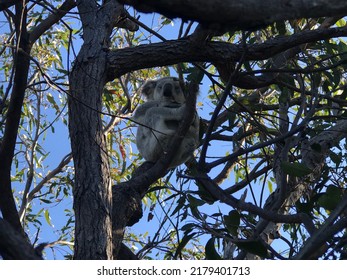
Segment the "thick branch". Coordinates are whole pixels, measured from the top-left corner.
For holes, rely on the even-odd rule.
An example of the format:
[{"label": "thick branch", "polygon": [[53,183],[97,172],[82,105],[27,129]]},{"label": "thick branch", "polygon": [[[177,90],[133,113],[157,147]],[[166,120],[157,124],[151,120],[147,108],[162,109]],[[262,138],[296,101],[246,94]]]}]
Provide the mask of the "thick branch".
[{"label": "thick branch", "polygon": [[212,0],[208,1],[202,0],[189,1],[179,0],[173,0],[169,1],[165,0],[120,0],[119,2],[130,5],[143,12],[158,12],[170,18],[181,18],[187,20],[192,20],[218,28],[222,26],[235,30],[247,30],[270,24],[277,21],[302,18],[313,18],[343,15],[347,15],[347,3],[343,0],[333,0],[329,1],[323,0],[279,0],[275,1],[271,0],[265,0],[261,1],[255,0],[245,0],[241,1],[227,0]]},{"label": "thick branch", "polygon": [[4,220],[0,218],[0,254],[4,259],[13,260],[37,260],[41,259],[34,249],[24,237],[15,230],[13,228],[9,223]]},{"label": "thick branch", "polygon": [[108,57],[108,80],[112,80],[128,72],[145,68],[176,64],[180,62],[200,62],[204,61],[225,63],[227,61],[238,61],[242,55],[245,61],[260,60],[264,60],[289,49],[300,45],[316,41],[345,36],[347,35],[347,27],[342,28],[335,28],[309,31],[305,31],[291,36],[279,36],[273,39],[260,44],[255,44],[245,47],[224,42],[208,42],[198,45],[193,43],[189,38],[133,47],[116,50],[109,52]]},{"label": "thick branch", "polygon": [[2,11],[22,1],[20,0],[2,0],[0,4],[0,11]]},{"label": "thick branch", "polygon": [[16,15],[15,19],[16,29],[21,31],[18,38],[20,51],[15,54],[15,61],[17,66],[14,73],[14,84],[7,113],[5,127],[2,141],[0,145],[0,209],[5,220],[10,223],[13,228],[24,235],[24,232],[20,222],[16,206],[13,195],[11,184],[11,166],[14,155],[15,146],[18,133],[18,128],[20,123],[21,113],[23,103],[27,84],[27,78],[30,64],[29,55],[31,48],[28,39],[28,35],[25,24],[26,22],[26,9],[20,3],[16,7]]}]

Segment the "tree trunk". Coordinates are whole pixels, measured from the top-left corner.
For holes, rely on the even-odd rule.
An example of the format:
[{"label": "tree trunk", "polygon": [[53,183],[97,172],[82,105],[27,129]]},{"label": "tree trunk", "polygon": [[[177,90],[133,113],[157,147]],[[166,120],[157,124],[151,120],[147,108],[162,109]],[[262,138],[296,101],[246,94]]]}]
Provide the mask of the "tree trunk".
[{"label": "tree trunk", "polygon": [[78,8],[81,15],[84,42],[75,62],[70,77],[69,116],[69,129],[75,169],[74,201],[75,221],[75,246],[74,259],[112,259],[112,223],[111,219],[112,205],[112,196],[109,161],[107,151],[106,139],[103,133],[103,129],[101,113],[102,109],[102,94],[106,81],[106,62],[107,46],[116,14],[116,1],[111,1],[99,8],[95,2],[87,0],[78,2]]},{"label": "tree trunk", "polygon": [[69,127],[75,170],[74,203],[76,229],[75,252],[75,259],[109,259],[112,254],[111,229],[111,218],[110,214],[112,197],[108,158],[105,138],[103,134],[102,120],[100,116],[102,92],[105,81],[104,75],[105,67],[105,56],[101,53],[97,56],[91,58],[88,62],[84,62],[84,58],[88,56],[88,46],[83,46],[70,77],[69,120]]}]

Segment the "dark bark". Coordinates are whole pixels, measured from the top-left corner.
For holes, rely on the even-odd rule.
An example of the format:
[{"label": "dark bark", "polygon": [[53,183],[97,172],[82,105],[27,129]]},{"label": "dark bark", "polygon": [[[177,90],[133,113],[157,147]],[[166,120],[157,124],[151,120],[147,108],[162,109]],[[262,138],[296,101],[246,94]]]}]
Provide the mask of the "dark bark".
[{"label": "dark bark", "polygon": [[79,1],[78,7],[82,22],[84,43],[75,61],[70,77],[69,116],[69,129],[75,169],[74,200],[75,222],[75,259],[112,259],[112,225],[111,221],[112,199],[111,182],[108,157],[101,116],[102,102],[102,94],[106,81],[106,73],[107,49],[113,24],[121,11],[121,7],[114,1],[107,2],[100,10],[94,1]]},{"label": "dark bark", "polygon": [[113,259],[128,259],[127,250],[121,249],[126,245],[122,244],[124,233],[126,226],[131,226],[137,223],[142,217],[142,199],[151,184],[154,180],[147,177],[145,178],[141,177],[141,174],[145,174],[153,167],[152,163],[145,162],[145,163],[138,167],[134,173],[130,181],[113,186],[112,190],[113,194],[113,219],[112,223],[113,229]]},{"label": "dark bark", "polygon": [[169,1],[165,0],[120,0],[119,2],[130,5],[142,12],[158,12],[170,18],[181,18],[185,20],[193,20],[204,24],[215,29],[244,30],[248,30],[258,28],[279,21],[302,18],[313,18],[333,16],[342,16],[347,14],[347,3],[343,0],[331,0],[333,1],[319,0],[315,1],[309,0],[279,0],[275,1],[269,0],[262,1],[254,0],[235,1],[231,0],[212,0],[208,1],[202,0],[189,1],[181,0],[173,0]]},{"label": "dark bark", "polygon": [[89,46],[83,46],[80,54],[76,62],[70,77],[69,120],[69,127],[75,170],[74,200],[75,222],[75,259],[110,259],[112,250],[111,241],[111,200],[112,196],[108,157],[100,112],[102,92],[105,81],[104,77],[105,53],[93,54],[93,57],[86,64],[84,61],[88,55],[88,50],[84,51]]},{"label": "dark bark", "polygon": [[[12,91],[7,114],[3,139],[1,143],[0,152],[0,208],[4,219],[12,225],[13,229],[25,236],[23,229],[20,222],[18,213],[12,192],[11,181],[11,168],[21,116],[21,112],[27,84],[27,79],[30,61],[29,55],[31,48],[29,37],[26,27],[26,10],[20,3],[16,7],[16,27],[19,44],[18,51],[15,56],[15,72]],[[24,18],[20,18],[22,14]]]},{"label": "dark bark", "polygon": [[11,224],[0,218],[0,254],[4,259],[11,260],[37,260],[42,259],[36,252],[34,248],[28,243],[26,238],[11,226]]},{"label": "dark bark", "polygon": [[4,10],[16,4],[21,2],[21,0],[2,0],[0,4],[0,11]]},{"label": "dark bark", "polygon": [[255,44],[244,47],[241,45],[237,45],[224,42],[207,42],[199,44],[195,44],[190,38],[168,41],[147,45],[142,45],[134,47],[110,51],[107,58],[108,68],[108,80],[112,80],[128,72],[145,68],[176,64],[182,62],[210,62],[225,63],[225,61],[237,62],[242,56],[244,61],[261,60],[265,60],[287,50],[300,45],[330,38],[335,38],[347,35],[347,27],[335,28],[306,31],[290,36],[279,36],[260,44]]},{"label": "dark bark", "polygon": [[139,259],[128,247],[123,244],[121,244],[121,246],[119,250],[117,259],[120,260],[139,260]]}]

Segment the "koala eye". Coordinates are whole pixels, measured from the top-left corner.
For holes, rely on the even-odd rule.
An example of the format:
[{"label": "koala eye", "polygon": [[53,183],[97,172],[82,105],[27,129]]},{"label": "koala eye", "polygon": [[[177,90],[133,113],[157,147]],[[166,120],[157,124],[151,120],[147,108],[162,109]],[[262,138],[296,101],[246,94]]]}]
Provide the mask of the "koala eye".
[{"label": "koala eye", "polygon": [[180,86],[175,86],[175,90],[179,91],[180,90]]},{"label": "koala eye", "polygon": [[158,85],[158,89],[162,89],[163,86],[162,85]]}]

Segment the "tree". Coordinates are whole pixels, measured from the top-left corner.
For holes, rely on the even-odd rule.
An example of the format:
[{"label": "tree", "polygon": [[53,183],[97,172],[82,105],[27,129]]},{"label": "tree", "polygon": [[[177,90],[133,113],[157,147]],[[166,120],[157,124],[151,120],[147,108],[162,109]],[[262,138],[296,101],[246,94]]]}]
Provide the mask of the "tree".
[{"label": "tree", "polygon": [[[39,258],[43,249],[50,247],[55,253],[59,245],[73,247],[73,254],[66,254],[65,258],[86,259],[186,258],[229,259],[262,258],[279,259],[346,258],[346,234],[345,153],[347,124],[345,111],[346,101],[346,42],[342,39],[347,33],[345,17],[347,6],[343,1],[281,1],[275,4],[269,1],[244,1],[237,5],[232,1],[189,2],[175,1],[66,1],[59,6],[54,1],[42,3],[12,0],[0,5],[8,31],[3,35],[2,70],[4,86],[1,93],[0,206],[2,217],[0,227],[0,253],[3,258]],[[188,108],[186,117],[172,141],[172,148],[156,164],[144,163],[134,149],[133,124],[129,117],[140,101],[137,92],[144,80],[171,73],[187,80]],[[194,158],[175,171],[166,169],[189,125],[195,105],[201,117],[201,144]],[[68,122],[71,149],[51,166],[49,153],[45,148],[45,139]],[[52,209],[48,206],[54,204],[67,214],[55,241],[41,240],[42,218],[49,224],[54,223]],[[149,238],[131,233],[131,227],[143,219],[145,212],[149,223],[160,210],[157,229]],[[146,16],[138,12],[160,12],[152,18],[159,21],[158,29],[146,25]],[[192,92],[201,81],[203,85],[198,101]],[[177,30],[177,39],[167,40],[168,30]],[[60,206],[73,195],[73,215],[70,205]],[[6,236],[15,236],[9,242],[5,242]],[[68,119],[64,110],[68,103]],[[17,249],[26,247],[24,253]]]}]

